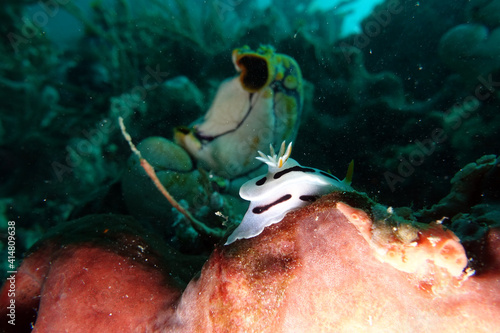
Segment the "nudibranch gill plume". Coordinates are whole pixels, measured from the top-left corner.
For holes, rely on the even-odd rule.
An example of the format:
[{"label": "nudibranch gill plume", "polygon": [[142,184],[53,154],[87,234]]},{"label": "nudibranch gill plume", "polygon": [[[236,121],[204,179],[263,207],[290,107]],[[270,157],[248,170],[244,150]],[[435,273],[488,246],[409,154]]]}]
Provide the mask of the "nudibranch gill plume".
[{"label": "nudibranch gill plume", "polygon": [[255,52],[247,46],[233,50],[232,59],[239,76],[226,80],[220,85],[213,102],[205,116],[194,123],[190,128],[180,127],[175,130],[175,141],[190,153],[202,168],[213,171],[217,175],[231,179],[243,176],[257,169],[259,165],[254,159],[256,151],[265,149],[269,144],[277,145],[284,140],[290,141],[294,139],[298,129],[303,102],[303,81],[301,71],[296,61],[287,55],[276,53],[272,46],[260,46]]},{"label": "nudibranch gill plume", "polygon": [[328,173],[314,168],[304,167],[290,157],[292,146],[292,142],[287,146],[283,141],[279,153],[275,155],[274,148],[270,145],[270,155],[266,156],[259,151],[260,157],[255,158],[269,165],[267,175],[257,177],[243,184],[239,193],[243,199],[250,201],[250,205],[241,223],[228,238],[225,246],[239,239],[251,238],[260,234],[267,226],[280,222],[288,211],[307,205],[323,195],[335,191],[342,191],[349,192],[354,190],[350,185],[352,174],[352,162],[349,168],[346,178],[342,181]]}]

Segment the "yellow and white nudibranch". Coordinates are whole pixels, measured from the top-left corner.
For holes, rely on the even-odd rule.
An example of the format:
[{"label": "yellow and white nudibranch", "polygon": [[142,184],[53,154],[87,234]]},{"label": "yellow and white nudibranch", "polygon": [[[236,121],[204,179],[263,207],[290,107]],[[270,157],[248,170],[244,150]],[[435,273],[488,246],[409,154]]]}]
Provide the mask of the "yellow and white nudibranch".
[{"label": "yellow and white nudibranch", "polygon": [[284,141],[279,152],[275,154],[273,147],[270,147],[270,155],[266,156],[262,152],[258,152],[260,157],[255,158],[269,165],[267,175],[257,177],[245,183],[240,189],[240,196],[244,199],[250,201],[250,205],[241,223],[228,238],[225,246],[239,239],[256,237],[268,226],[280,222],[288,211],[307,205],[323,195],[335,191],[342,191],[349,192],[354,190],[350,185],[352,177],[353,165],[351,161],[346,178],[342,181],[328,173],[314,168],[304,167],[290,157],[292,146],[291,142],[287,148]]},{"label": "yellow and white nudibranch", "polygon": [[301,71],[295,60],[285,54],[279,54],[270,46],[261,46],[254,52],[247,46],[233,50],[232,57],[235,68],[241,75],[225,81],[221,84],[210,108],[204,117],[193,124],[191,128],[183,127],[176,128],[175,141],[189,152],[202,168],[213,171],[217,175],[231,179],[237,178],[257,169],[259,165],[254,159],[256,151],[265,149],[270,144],[279,144],[282,140],[293,141],[299,125],[303,101],[303,81]]}]

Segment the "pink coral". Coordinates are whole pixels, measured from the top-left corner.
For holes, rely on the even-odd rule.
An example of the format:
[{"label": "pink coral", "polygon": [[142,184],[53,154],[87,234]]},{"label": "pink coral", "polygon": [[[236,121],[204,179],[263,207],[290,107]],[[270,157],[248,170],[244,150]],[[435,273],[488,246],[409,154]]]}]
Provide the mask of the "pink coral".
[{"label": "pink coral", "polygon": [[[90,236],[84,241],[70,241],[59,234],[47,240],[24,261],[17,276],[22,297],[18,299],[18,308],[38,306],[34,332],[54,332],[58,331],[85,332],[91,330],[102,332],[218,332],[241,331],[276,332],[350,332],[364,330],[391,332],[454,332],[463,331],[494,332],[500,324],[500,230],[491,230],[484,241],[483,252],[475,258],[484,267],[479,274],[470,276],[462,271],[467,263],[462,247],[454,235],[436,224],[424,229],[417,225],[413,231],[398,233],[394,230],[374,231],[387,227],[369,218],[370,205],[360,197],[332,194],[320,199],[313,204],[287,214],[281,223],[269,226],[257,237],[237,241],[229,246],[218,245],[198,276],[182,291],[171,277],[189,265],[189,261],[167,260],[158,254],[156,246],[148,245],[155,237],[130,235],[134,229],[123,229],[117,221],[125,217],[94,216],[94,222],[79,227]],[[5,309],[6,296],[4,287],[1,300],[1,309]]]}]

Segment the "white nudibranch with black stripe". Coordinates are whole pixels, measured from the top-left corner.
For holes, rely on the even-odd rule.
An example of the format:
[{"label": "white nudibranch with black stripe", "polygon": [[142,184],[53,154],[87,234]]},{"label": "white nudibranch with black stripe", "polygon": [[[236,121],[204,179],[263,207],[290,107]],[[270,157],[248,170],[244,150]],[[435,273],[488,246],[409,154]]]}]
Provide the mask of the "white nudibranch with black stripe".
[{"label": "white nudibranch with black stripe", "polygon": [[239,239],[245,239],[254,237],[260,234],[267,226],[280,222],[288,211],[307,205],[323,195],[335,191],[354,191],[350,185],[352,176],[352,161],[349,167],[346,178],[342,181],[328,173],[314,168],[304,167],[290,157],[292,146],[291,142],[287,148],[284,141],[277,156],[271,144],[269,156],[259,152],[257,159],[269,165],[267,175],[257,177],[245,183],[240,189],[239,195],[244,199],[250,201],[250,205],[241,223],[228,238],[225,246]]}]

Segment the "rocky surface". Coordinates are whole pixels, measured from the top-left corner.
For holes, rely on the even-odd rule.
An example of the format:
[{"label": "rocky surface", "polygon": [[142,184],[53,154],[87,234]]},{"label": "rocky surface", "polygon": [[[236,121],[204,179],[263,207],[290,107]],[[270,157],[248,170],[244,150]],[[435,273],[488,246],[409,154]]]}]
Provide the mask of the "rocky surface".
[{"label": "rocky surface", "polygon": [[[259,236],[224,246],[219,244],[196,277],[184,288],[181,282],[188,276],[182,259],[163,246],[155,243],[153,235],[130,233],[135,222],[125,217],[96,216],[78,221],[81,236],[77,238],[61,229],[43,242],[26,258],[16,277],[18,285],[25,285],[17,303],[19,314],[24,309],[32,312],[18,325],[27,328],[33,320],[35,332],[71,331],[80,332],[91,330],[103,332],[130,331],[136,332],[253,331],[265,332],[382,330],[386,332],[453,332],[460,331],[491,332],[500,324],[500,279],[500,231],[494,228],[483,237],[483,250],[474,262],[468,263],[462,247],[455,236],[438,224],[432,229],[408,221],[393,225],[394,219],[379,220],[372,217],[376,210],[374,202],[359,194],[342,195],[333,193],[310,205],[288,214],[282,222],[269,227]],[[402,266],[396,264],[398,255],[405,255],[405,246],[420,250],[418,256],[409,255]],[[418,270],[413,272],[406,268],[419,257]],[[6,285],[2,291],[1,308],[6,309]],[[387,236],[398,227],[407,231],[393,233],[399,237]],[[480,273],[472,275],[476,265],[484,267]],[[31,307],[39,307],[36,322]],[[380,252],[380,246],[393,250]]]}]

